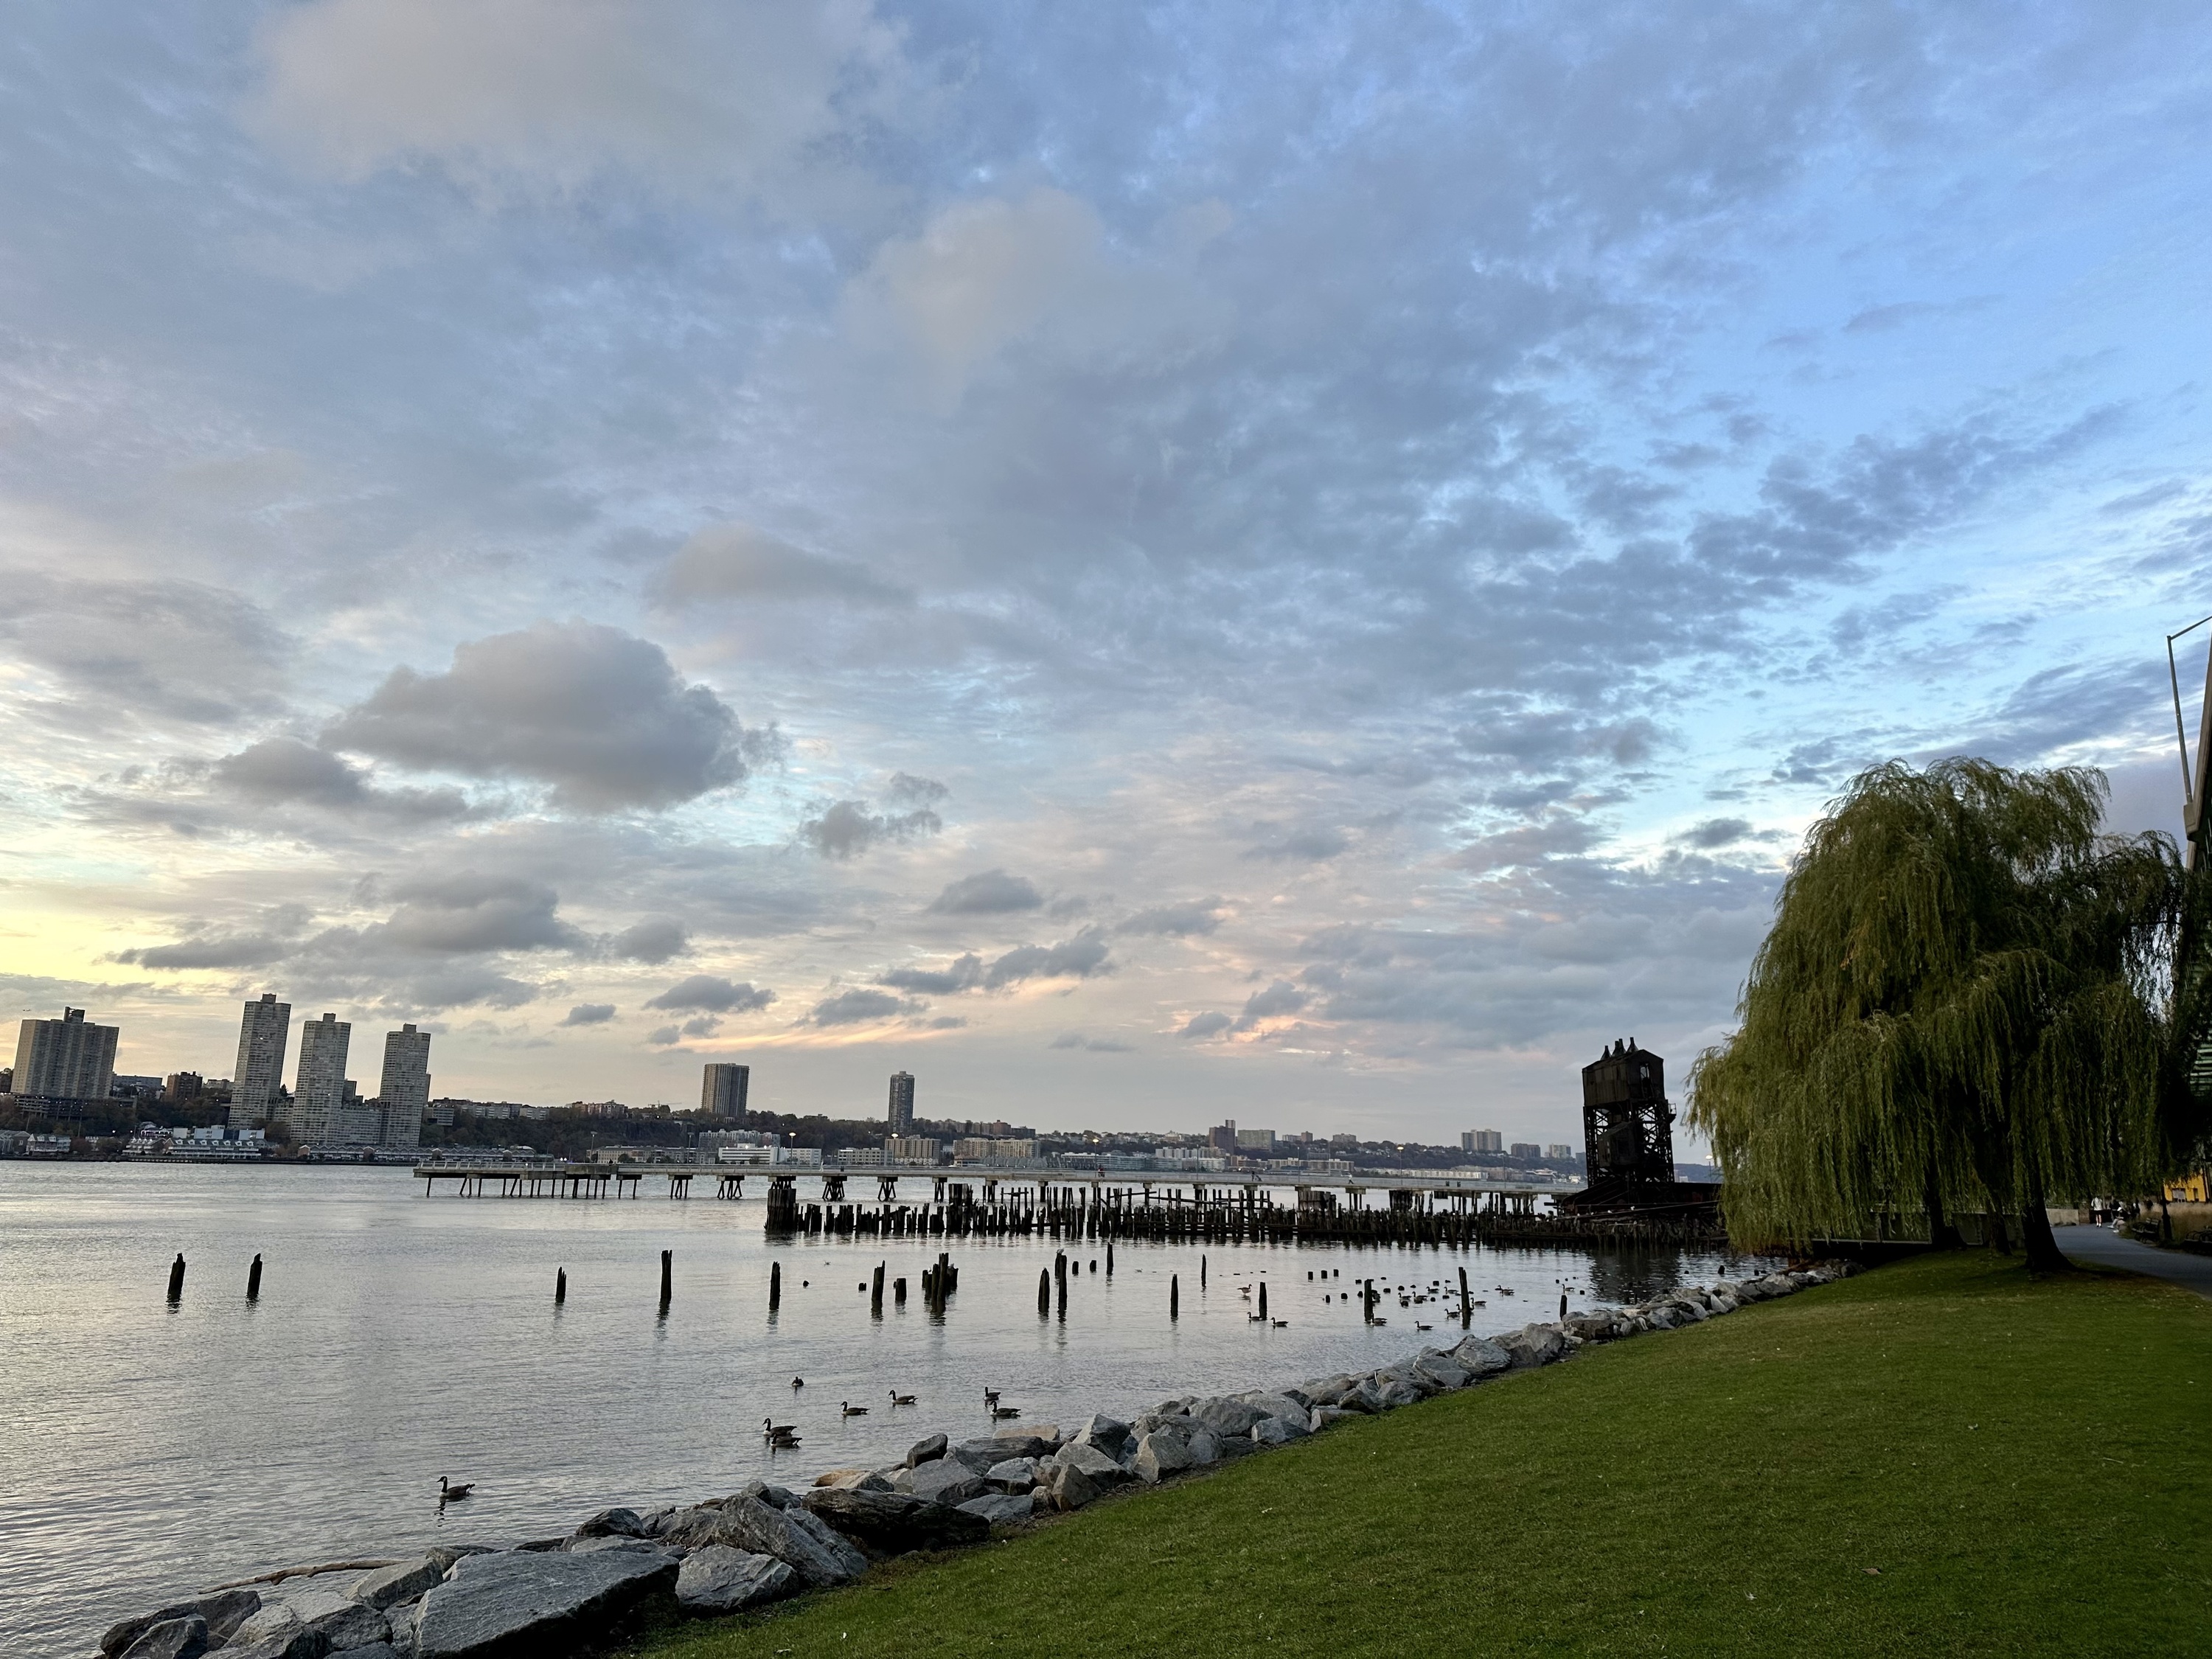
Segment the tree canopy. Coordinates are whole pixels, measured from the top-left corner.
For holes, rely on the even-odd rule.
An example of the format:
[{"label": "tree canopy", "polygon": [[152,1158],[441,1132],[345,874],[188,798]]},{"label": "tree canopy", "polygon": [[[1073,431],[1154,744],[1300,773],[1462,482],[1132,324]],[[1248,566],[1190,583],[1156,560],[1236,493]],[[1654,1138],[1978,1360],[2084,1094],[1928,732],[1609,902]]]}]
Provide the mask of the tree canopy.
[{"label": "tree canopy", "polygon": [[1811,830],[1780,892],[1774,925],[1753,960],[1735,1033],[1692,1067],[1689,1121],[1709,1135],[1723,1168],[1730,1233],[1745,1243],[1802,1245],[1814,1237],[1863,1237],[1880,1214],[1921,1216],[1937,1241],[1964,1210],[2021,1220],[2033,1265],[2063,1266],[2043,1212],[2046,1201],[2145,1191],[2185,1158],[2204,1121],[2190,1073],[2206,1036],[2212,975],[2176,968],[2197,957],[2204,889],[2164,836],[2102,836],[2106,780],[2090,769],[2019,770],[1956,757],[1919,769],[1895,762],[1862,773]]}]

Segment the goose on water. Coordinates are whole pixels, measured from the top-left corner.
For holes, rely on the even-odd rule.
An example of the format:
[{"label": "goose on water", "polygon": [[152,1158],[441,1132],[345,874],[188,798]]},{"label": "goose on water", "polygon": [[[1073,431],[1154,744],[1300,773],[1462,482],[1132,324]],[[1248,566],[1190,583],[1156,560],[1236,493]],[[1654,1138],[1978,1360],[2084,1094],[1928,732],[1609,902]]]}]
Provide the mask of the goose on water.
[{"label": "goose on water", "polygon": [[916,1403],[915,1395],[900,1395],[895,1389],[890,1391],[890,1402],[894,1408],[902,1406],[911,1406]]},{"label": "goose on water", "polygon": [[983,1397],[988,1409],[995,1408],[1000,1398],[1000,1394],[999,1390],[986,1389],[983,1392]]},{"label": "goose on water", "polygon": [[794,1393],[803,1389],[805,1384],[803,1377],[794,1376],[792,1380],[791,1386]]},{"label": "goose on water", "polygon": [[763,1419],[764,1440],[773,1446],[796,1446],[798,1443],[796,1425],[775,1425],[772,1419]]},{"label": "goose on water", "polygon": [[991,1414],[995,1419],[1006,1420],[1018,1419],[1022,1413],[1019,1407],[994,1407],[991,1411]]},{"label": "goose on water", "polygon": [[441,1476],[441,1503],[461,1500],[470,1496],[474,1487],[474,1482],[456,1484],[450,1483],[447,1477]]},{"label": "goose on water", "polygon": [[869,1408],[865,1407],[857,1407],[847,1402],[841,1402],[841,1410],[842,1416],[848,1418],[853,1416],[867,1414]]}]

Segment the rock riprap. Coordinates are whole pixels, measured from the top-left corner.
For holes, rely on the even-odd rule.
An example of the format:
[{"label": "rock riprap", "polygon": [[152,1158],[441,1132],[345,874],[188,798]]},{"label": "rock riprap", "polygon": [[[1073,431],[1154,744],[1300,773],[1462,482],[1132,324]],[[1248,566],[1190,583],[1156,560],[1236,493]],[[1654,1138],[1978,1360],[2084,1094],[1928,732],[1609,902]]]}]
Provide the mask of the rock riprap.
[{"label": "rock riprap", "polygon": [[956,1442],[933,1433],[888,1467],[831,1471],[800,1493],[757,1480],[732,1497],[645,1512],[618,1506],[594,1513],[570,1535],[502,1548],[478,1542],[448,1545],[401,1560],[296,1569],[168,1605],[110,1627],[98,1644],[109,1659],[557,1659],[602,1647],[639,1618],[677,1612],[716,1617],[860,1579],[875,1559],[981,1542],[995,1529],[1083,1508],[1118,1488],[1178,1479],[1365,1417],[1570,1358],[1580,1346],[1695,1324],[1856,1273],[1851,1264],[1826,1263],[1752,1279],[1674,1290],[1646,1302],[1424,1350],[1382,1367],[1233,1395],[1171,1398],[1128,1422],[1094,1414],[1068,1436],[1046,1424]]}]

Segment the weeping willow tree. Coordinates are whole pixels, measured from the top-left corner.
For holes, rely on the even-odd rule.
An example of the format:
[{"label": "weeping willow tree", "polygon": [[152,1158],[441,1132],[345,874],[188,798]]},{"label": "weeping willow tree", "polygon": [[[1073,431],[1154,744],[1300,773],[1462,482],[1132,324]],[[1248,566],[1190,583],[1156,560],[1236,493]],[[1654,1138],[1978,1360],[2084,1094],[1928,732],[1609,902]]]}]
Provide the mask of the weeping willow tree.
[{"label": "weeping willow tree", "polygon": [[2094,770],[2014,771],[1972,759],[1948,759],[1920,771],[1895,762],[1863,773],[1812,830],[1780,893],[1774,926],[1755,956],[1733,1035],[1693,1066],[1689,1121],[1709,1135],[1723,1170],[1730,1232],[1747,1243],[1801,1245],[1817,1237],[1859,1237],[1877,1215],[1920,1214],[1936,1243],[1955,1241],[1953,1217],[1967,1209],[1990,1215],[2001,1248],[2017,1217],[2032,1267],[2064,1267],[2044,1211],[2046,1201],[2145,1191],[2184,1158],[2203,1121],[2189,1073],[2212,1014],[2212,975],[2174,969],[2197,958],[2204,891],[2165,836],[2101,836],[2106,781]]}]

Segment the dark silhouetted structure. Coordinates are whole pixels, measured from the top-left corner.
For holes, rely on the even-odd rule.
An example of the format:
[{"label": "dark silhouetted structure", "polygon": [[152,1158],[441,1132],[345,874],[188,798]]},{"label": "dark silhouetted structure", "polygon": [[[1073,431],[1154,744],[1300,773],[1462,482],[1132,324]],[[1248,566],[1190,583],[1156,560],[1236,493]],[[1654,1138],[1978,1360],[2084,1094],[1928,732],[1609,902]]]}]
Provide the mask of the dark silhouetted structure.
[{"label": "dark silhouetted structure", "polygon": [[1674,1181],[1672,1136],[1674,1112],[1665,1096],[1662,1057],[1638,1048],[1632,1039],[1616,1042],[1582,1072],[1587,1179],[1591,1188],[1615,1181],[1634,1188],[1669,1183]]}]

